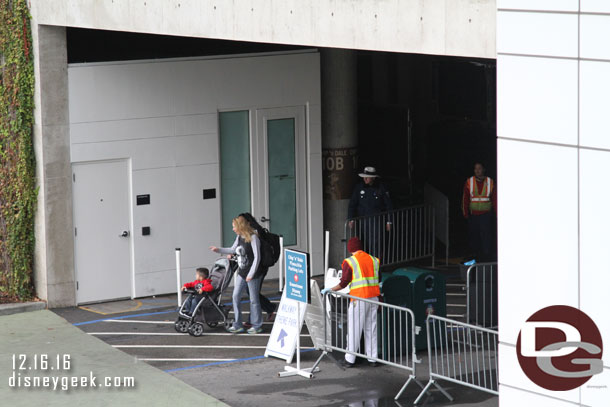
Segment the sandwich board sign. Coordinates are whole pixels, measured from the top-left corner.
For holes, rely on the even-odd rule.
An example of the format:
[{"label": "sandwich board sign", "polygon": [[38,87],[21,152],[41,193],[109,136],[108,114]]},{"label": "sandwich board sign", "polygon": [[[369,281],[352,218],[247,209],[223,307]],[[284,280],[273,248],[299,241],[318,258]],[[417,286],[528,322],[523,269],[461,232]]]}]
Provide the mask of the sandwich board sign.
[{"label": "sandwich board sign", "polygon": [[286,274],[286,280],[285,287],[267,347],[265,356],[274,356],[285,360],[290,364],[296,350],[297,358],[297,367],[285,366],[285,370],[279,373],[280,377],[299,375],[309,378],[313,378],[312,369],[300,369],[300,335],[309,298],[310,275],[309,270],[309,254],[284,248],[284,258]]},{"label": "sandwich board sign", "polygon": [[291,363],[296,349],[296,340],[302,328],[306,307],[302,306],[298,311],[297,301],[287,298],[286,293],[284,289],[282,296],[276,315],[276,316],[266,349],[265,354],[266,357],[271,356],[285,360],[287,363]]}]

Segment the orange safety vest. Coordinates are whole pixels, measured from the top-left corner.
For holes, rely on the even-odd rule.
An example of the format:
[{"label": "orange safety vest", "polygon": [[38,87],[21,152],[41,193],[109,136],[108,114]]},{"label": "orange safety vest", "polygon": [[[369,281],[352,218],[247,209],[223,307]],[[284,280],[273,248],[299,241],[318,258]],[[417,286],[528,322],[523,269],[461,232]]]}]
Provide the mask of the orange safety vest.
[{"label": "orange safety vest", "polygon": [[486,212],[491,211],[492,207],[491,197],[493,186],[494,188],[493,181],[490,177],[485,177],[485,179],[482,191],[478,191],[477,181],[475,176],[469,177],[468,183],[470,195],[470,202],[469,207],[471,212]]},{"label": "orange safety vest", "polygon": [[360,250],[355,253],[350,257],[344,260],[352,268],[352,280],[350,283],[350,295],[356,297],[365,298],[380,297],[379,280],[379,269],[380,263],[379,259]]}]

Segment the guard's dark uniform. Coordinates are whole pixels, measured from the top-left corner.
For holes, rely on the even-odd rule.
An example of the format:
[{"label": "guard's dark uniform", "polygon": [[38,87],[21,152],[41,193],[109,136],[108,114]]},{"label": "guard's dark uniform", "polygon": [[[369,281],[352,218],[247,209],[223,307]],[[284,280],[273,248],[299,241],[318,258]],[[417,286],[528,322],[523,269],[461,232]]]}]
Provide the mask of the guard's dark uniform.
[{"label": "guard's dark uniform", "polygon": [[392,204],[387,190],[381,183],[375,182],[372,186],[368,185],[361,181],[354,190],[349,204],[348,213],[348,218],[351,219],[357,217],[374,215],[383,212],[392,210]]},{"label": "guard's dark uniform", "polygon": [[365,251],[370,254],[383,259],[383,243],[382,234],[385,233],[385,226],[387,222],[391,222],[390,216],[371,217],[373,216],[393,209],[389,194],[385,187],[380,182],[376,182],[372,185],[368,185],[361,181],[354,190],[348,208],[348,219],[364,216],[372,216],[366,221],[358,221],[355,225],[356,229],[355,234],[362,240]]}]

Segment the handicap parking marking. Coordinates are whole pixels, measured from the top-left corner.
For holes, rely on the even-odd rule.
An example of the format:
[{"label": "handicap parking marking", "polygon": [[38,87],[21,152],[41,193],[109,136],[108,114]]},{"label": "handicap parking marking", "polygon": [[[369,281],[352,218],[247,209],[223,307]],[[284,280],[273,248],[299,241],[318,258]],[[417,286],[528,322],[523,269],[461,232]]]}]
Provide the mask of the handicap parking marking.
[{"label": "handicap parking marking", "polygon": [[[87,334],[92,335],[104,336],[111,335],[116,335],[118,336],[123,335],[164,336],[192,336],[188,333],[166,332],[86,332]],[[226,336],[247,338],[250,337],[261,337],[270,336],[270,333],[242,334],[242,335],[226,332],[204,332],[198,337],[211,336]],[[309,337],[309,334],[301,334],[300,337]]]},{"label": "handicap parking marking", "polygon": [[[133,320],[125,319],[121,320],[111,319],[106,319],[108,320],[103,320],[99,322],[118,323],[135,323],[156,324],[175,324],[175,321],[171,321],[165,320],[161,321],[151,320]],[[274,322],[270,322],[266,321],[262,323],[265,325],[273,325]]]},{"label": "handicap parking marking", "polygon": [[141,300],[135,300],[136,304],[135,306],[129,307],[131,308],[121,310],[109,312],[105,312],[98,310],[93,309],[92,307],[84,306],[79,306],[80,309],[91,312],[103,315],[108,315],[127,312],[132,312],[137,310],[141,308],[143,304]]},{"label": "handicap parking marking", "polygon": [[[168,373],[186,370],[201,368],[212,366],[234,363],[263,359],[267,358],[263,355],[259,356],[255,356],[246,358],[236,359],[228,361],[220,362],[216,362],[191,366],[177,368],[165,370],[164,371]],[[304,348],[299,352],[304,353],[314,351],[317,349],[313,348]]]},{"label": "handicap parking marking", "polygon": [[97,323],[100,322],[106,322],[110,320],[119,320],[131,318],[135,317],[139,317],[164,314],[172,313],[176,313],[175,309],[170,310],[149,313],[145,313],[129,315],[120,316],[108,318],[99,319],[87,321],[75,323],[73,323],[73,326],[79,326]]},{"label": "handicap parking marking", "polygon": [[111,335],[115,335],[119,336],[124,335],[135,335],[158,336],[188,336],[188,333],[166,332],[86,332],[87,334],[92,335],[104,336]]},{"label": "handicap parking marking", "polygon": [[[137,317],[166,314],[171,313],[177,313],[177,307],[170,310],[166,310],[162,311],[119,316],[73,323],[73,326],[80,326],[102,322],[117,321]],[[149,307],[147,306],[142,307],[142,303],[138,300],[139,304],[135,307],[133,309],[107,313],[90,309],[84,306],[78,307],[81,309],[103,315],[107,315],[128,312],[132,312],[138,309],[144,309]],[[270,302],[277,303],[280,297],[270,297]],[[243,310],[240,314],[249,315],[251,311]],[[231,306],[232,302],[221,304],[224,306]],[[234,313],[232,307],[228,312],[229,314],[233,315]],[[249,300],[243,300],[240,304],[249,303]]]},{"label": "handicap parking marking", "polygon": [[117,348],[177,348],[200,349],[266,349],[266,344],[265,346],[255,345],[155,345],[143,344],[141,345],[111,345],[112,347]]},{"label": "handicap parking marking", "polygon": [[233,361],[238,360],[233,358],[228,359],[214,358],[142,358],[136,357],[137,361],[156,362],[173,362],[180,361],[178,362],[195,361],[216,362]]},{"label": "handicap parking marking", "polygon": [[161,321],[150,320],[126,320],[128,319],[122,320],[115,320],[107,319],[109,320],[104,320],[99,322],[106,322],[127,323],[137,323],[158,324],[175,324],[175,321],[169,321],[165,320]]},{"label": "handicap parking marking", "polygon": [[231,360],[227,361],[214,362],[210,363],[197,365],[164,370],[165,372],[169,373],[178,371],[187,370],[206,367],[213,366],[222,365],[230,363],[242,362],[246,361],[262,359],[266,357],[263,355],[257,355],[259,356],[254,356],[246,358],[236,359]]},{"label": "handicap parking marking", "polygon": [[[151,301],[144,299],[139,313],[134,309],[113,315],[98,314],[103,318],[74,323],[88,334],[103,340],[110,346],[122,351],[140,361],[170,372],[175,370],[190,369],[262,359],[270,333],[236,335],[225,331],[221,321],[216,328],[207,329],[199,338],[180,332],[175,332],[173,326],[178,318],[178,309],[175,303],[157,301],[156,303],[163,306],[151,311],[144,311],[144,308],[152,306]],[[243,321],[251,317],[248,305],[250,301],[245,298],[240,304]],[[228,320],[235,320],[233,303],[228,302],[225,308]],[[265,331],[269,331],[274,321],[263,321]],[[270,301],[277,304],[280,297],[269,296]],[[309,336],[305,333],[300,336],[306,341]],[[263,318],[266,319],[267,315],[263,313]]]}]

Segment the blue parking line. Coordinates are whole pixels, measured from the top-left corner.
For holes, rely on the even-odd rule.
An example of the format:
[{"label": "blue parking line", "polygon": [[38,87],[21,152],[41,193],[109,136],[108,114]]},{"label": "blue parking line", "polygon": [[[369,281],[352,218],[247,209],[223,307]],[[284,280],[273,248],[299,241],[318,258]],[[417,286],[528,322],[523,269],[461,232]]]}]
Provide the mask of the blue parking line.
[{"label": "blue parking line", "polygon": [[78,326],[96,323],[98,322],[102,322],[108,320],[117,320],[135,317],[137,317],[155,315],[171,313],[177,312],[175,311],[177,310],[174,309],[170,310],[148,313],[134,314],[122,316],[105,318],[101,319],[94,320],[81,322],[72,324],[75,326]]},{"label": "blue parking line", "polygon": [[[169,373],[172,372],[206,367],[225,364],[255,360],[265,358],[262,354],[261,356],[257,356],[245,358],[237,359],[226,361],[212,362],[210,363],[191,366],[179,368],[164,370],[164,371]],[[304,349],[299,352],[303,353],[309,352],[317,350],[314,347],[309,349]]]},{"label": "blue parking line", "polygon": [[[159,312],[145,313],[128,315],[115,317],[112,317],[100,319],[75,323],[74,322],[73,326],[78,326],[91,324],[101,322],[108,320],[117,320],[130,318],[135,317],[147,316],[154,315],[165,314],[169,313],[176,312],[176,308],[172,310],[162,311]],[[276,300],[282,297],[272,297],[268,300]],[[251,302],[248,300],[244,300],[240,302],[243,304]],[[223,306],[232,305],[232,302],[222,304]]]}]

